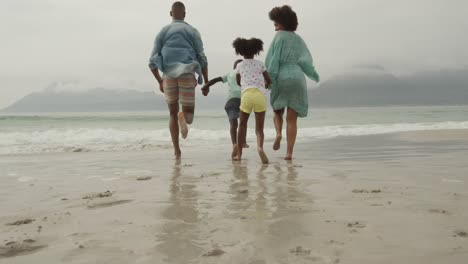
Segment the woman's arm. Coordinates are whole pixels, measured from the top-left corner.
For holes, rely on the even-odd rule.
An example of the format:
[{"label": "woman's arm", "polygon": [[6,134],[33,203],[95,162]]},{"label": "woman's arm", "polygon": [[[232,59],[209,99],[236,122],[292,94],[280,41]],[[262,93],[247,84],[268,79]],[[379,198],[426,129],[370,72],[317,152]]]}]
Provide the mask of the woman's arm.
[{"label": "woman's arm", "polygon": [[315,68],[313,62],[312,56],[305,42],[304,42],[301,37],[300,42],[301,47],[298,47],[299,52],[302,54],[298,62],[298,64],[302,69],[305,74],[311,79],[317,82],[321,81],[320,80],[320,77]]},{"label": "woman's arm", "polygon": [[236,79],[238,86],[241,86],[241,76],[238,72],[238,74],[236,74]]}]

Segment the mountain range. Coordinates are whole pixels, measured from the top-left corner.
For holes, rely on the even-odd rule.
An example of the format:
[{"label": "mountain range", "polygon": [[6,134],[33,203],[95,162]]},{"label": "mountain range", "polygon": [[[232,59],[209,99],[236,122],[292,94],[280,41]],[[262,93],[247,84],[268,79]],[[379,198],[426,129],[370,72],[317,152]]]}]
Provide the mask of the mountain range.
[{"label": "mountain range", "polygon": [[[398,77],[386,71],[383,67],[376,65],[357,66],[352,70],[324,81],[317,88],[309,90],[309,99],[311,107],[361,107],[384,106],[435,105],[468,105],[468,69],[457,69],[421,72],[409,75]],[[27,95],[1,111],[6,112],[98,112],[166,110],[167,106],[162,95],[151,92],[132,90],[120,90],[96,88],[83,92],[76,92],[47,90]],[[196,98],[197,109],[222,109],[226,99],[225,95],[214,94],[204,97],[198,92]]]}]

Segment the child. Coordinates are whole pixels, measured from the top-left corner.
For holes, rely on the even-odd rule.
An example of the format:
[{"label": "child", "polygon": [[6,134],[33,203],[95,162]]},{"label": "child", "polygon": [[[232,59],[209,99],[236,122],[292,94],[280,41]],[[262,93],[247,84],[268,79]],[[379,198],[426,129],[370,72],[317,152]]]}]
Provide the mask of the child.
[{"label": "child", "polygon": [[[204,96],[208,95],[210,87],[215,84],[219,82],[228,83],[229,89],[229,94],[228,99],[225,105],[225,110],[229,120],[230,124],[230,130],[231,140],[233,145],[233,149],[232,153],[231,158],[234,158],[237,154],[237,136],[238,122],[240,107],[241,87],[237,84],[236,75],[236,71],[232,71],[222,77],[218,77],[211,80],[202,87],[202,91]],[[236,69],[237,64],[244,60],[235,60],[233,69]],[[249,147],[246,143],[243,147],[247,148]]]},{"label": "child", "polygon": [[238,85],[241,86],[240,122],[239,127],[237,145],[237,154],[233,160],[241,160],[242,154],[242,146],[245,142],[248,121],[250,113],[254,110],[256,121],[256,131],[258,151],[261,160],[264,164],[268,163],[268,159],[263,149],[264,137],[264,132],[263,132],[266,108],[266,98],[264,94],[265,88],[269,87],[271,80],[266,68],[262,62],[254,59],[254,56],[259,54],[263,49],[263,42],[259,39],[254,38],[248,39],[238,38],[233,42],[233,46],[237,54],[244,57],[244,61],[237,66],[236,70],[237,74],[236,77]]}]

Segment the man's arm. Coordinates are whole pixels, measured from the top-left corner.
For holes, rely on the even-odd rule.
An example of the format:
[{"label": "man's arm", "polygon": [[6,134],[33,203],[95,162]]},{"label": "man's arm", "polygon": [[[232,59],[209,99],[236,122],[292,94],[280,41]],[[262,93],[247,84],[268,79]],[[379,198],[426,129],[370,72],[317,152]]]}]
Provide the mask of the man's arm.
[{"label": "man's arm", "polygon": [[198,62],[199,62],[202,69],[202,73],[204,81],[206,84],[209,80],[208,75],[208,63],[207,58],[204,52],[203,41],[202,41],[200,33],[195,29],[193,36],[194,36],[194,47],[197,57]]},{"label": "man's arm", "polygon": [[208,74],[208,65],[205,65],[202,69],[202,73],[204,80],[205,84],[206,83],[209,81]]},{"label": "man's arm", "polygon": [[149,67],[153,75],[156,79],[158,82],[160,87],[160,91],[164,93],[163,86],[163,80],[161,76],[160,75],[158,67],[155,62],[155,61],[160,53],[162,48],[163,43],[162,42],[162,30],[156,37],[154,43],[153,50],[152,50],[149,62]]},{"label": "man's arm", "polygon": [[161,76],[160,75],[159,70],[156,66],[156,68],[152,68],[151,71],[158,82],[160,87],[160,91],[163,93],[164,93],[163,86],[163,80]]},{"label": "man's arm", "polygon": [[154,41],[153,48],[151,52],[150,58],[149,61],[149,65],[148,65],[150,69],[153,69],[158,67],[156,64],[157,57],[161,54],[163,43],[162,37],[164,28],[161,32],[159,32]]}]

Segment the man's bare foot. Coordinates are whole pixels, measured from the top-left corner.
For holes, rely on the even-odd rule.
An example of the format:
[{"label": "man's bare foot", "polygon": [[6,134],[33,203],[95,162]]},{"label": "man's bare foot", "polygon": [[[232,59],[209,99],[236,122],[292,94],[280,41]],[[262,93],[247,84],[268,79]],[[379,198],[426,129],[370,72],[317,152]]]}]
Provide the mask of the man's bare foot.
[{"label": "man's bare foot", "polygon": [[262,150],[264,149],[258,149],[258,153],[263,164],[268,164],[269,162],[269,161],[264,151]]},{"label": "man's bare foot", "polygon": [[277,135],[273,146],[273,150],[275,150],[275,151],[280,149],[280,145],[282,138],[282,137],[280,134],[279,136]]},{"label": "man's bare foot", "polygon": [[286,160],[290,160],[288,161],[292,160],[292,153],[287,153],[284,159]]},{"label": "man's bare foot", "polygon": [[243,146],[243,148],[249,148],[250,147],[246,142]]},{"label": "man's bare foot", "polygon": [[188,126],[187,126],[183,112],[179,112],[178,115],[178,120],[181,133],[182,138],[185,139],[187,138],[188,130]]},{"label": "man's bare foot", "polygon": [[181,150],[179,149],[177,150],[175,150],[174,155],[176,160],[180,160],[181,158]]}]

